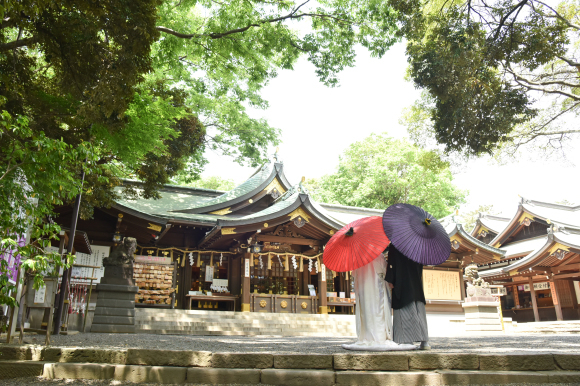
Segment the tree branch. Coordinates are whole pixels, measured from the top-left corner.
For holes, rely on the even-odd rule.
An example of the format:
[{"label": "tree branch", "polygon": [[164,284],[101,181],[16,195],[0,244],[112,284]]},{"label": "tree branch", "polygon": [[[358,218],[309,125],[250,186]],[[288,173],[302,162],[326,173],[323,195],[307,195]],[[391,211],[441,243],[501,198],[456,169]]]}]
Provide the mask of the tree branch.
[{"label": "tree branch", "polygon": [[[572,23],[562,16],[554,9],[545,3],[541,1],[535,0],[540,4],[541,4],[552,11],[556,16],[544,15],[542,16],[549,17],[553,17],[557,18],[562,21],[567,25],[572,28],[576,29],[580,29],[580,26]],[[534,11],[538,12],[534,7]]]},{"label": "tree branch", "polygon": [[521,2],[517,4],[505,15],[501,18],[497,27],[496,30],[493,40],[497,39],[501,31],[501,29],[511,14],[525,5],[528,1],[529,0],[522,0]]},{"label": "tree branch", "polygon": [[20,40],[16,40],[8,43],[0,44],[0,51],[5,51],[14,49],[27,46],[34,44],[38,41],[38,37],[30,37],[32,38],[28,38]]},{"label": "tree branch", "polygon": [[519,85],[527,88],[531,90],[540,91],[545,93],[554,94],[558,94],[569,98],[576,101],[580,101],[580,95],[576,95],[571,93],[560,90],[546,88],[545,85],[549,85],[554,84],[575,88],[580,86],[577,84],[568,84],[565,82],[535,82],[531,80],[527,79],[522,76],[518,74],[510,67],[506,65],[506,70],[513,75],[514,79]]},{"label": "tree branch", "polygon": [[559,59],[567,63],[569,65],[578,68],[579,72],[580,70],[580,62],[576,62],[572,60],[561,56],[557,56]]},{"label": "tree branch", "polygon": [[281,21],[306,17],[314,17],[331,19],[343,23],[348,23],[348,20],[335,16],[327,14],[307,13],[303,13],[297,14],[297,11],[303,6],[311,0],[308,0],[298,6],[293,10],[289,14],[275,18],[263,20],[246,25],[246,26],[218,33],[217,32],[205,34],[189,34],[181,33],[163,26],[156,27],[157,30],[180,38],[188,39],[206,37],[213,39],[219,39],[229,35],[241,33],[253,28],[258,28],[265,24],[269,24]]},{"label": "tree branch", "polygon": [[565,130],[548,132],[536,133],[526,140],[518,143],[518,146],[524,145],[530,142],[539,137],[549,136],[554,135],[559,135],[562,137],[567,134],[578,134],[580,133],[580,129],[575,129],[577,130]]}]

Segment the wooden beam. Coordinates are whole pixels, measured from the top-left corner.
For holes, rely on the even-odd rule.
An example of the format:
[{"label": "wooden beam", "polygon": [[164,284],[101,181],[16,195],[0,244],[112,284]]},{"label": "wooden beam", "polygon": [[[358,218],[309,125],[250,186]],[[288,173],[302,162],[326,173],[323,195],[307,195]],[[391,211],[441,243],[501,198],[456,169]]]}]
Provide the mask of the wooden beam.
[{"label": "wooden beam", "polygon": [[166,224],[165,228],[159,235],[155,241],[155,245],[157,245],[160,240],[165,236],[172,227],[172,224],[168,224],[170,223]]},{"label": "wooden beam", "polygon": [[572,264],[554,267],[552,270],[555,272],[557,271],[557,273],[568,270],[573,270],[580,271],[580,263],[575,263],[577,264]]},{"label": "wooden beam", "polygon": [[274,242],[285,243],[297,245],[305,245],[320,246],[321,244],[320,240],[295,238],[279,236],[263,235],[258,235],[256,240],[261,241]]},{"label": "wooden beam", "polygon": [[561,274],[555,275],[553,277],[554,280],[558,280],[563,279],[574,277],[580,277],[580,271],[578,272],[565,274]]}]

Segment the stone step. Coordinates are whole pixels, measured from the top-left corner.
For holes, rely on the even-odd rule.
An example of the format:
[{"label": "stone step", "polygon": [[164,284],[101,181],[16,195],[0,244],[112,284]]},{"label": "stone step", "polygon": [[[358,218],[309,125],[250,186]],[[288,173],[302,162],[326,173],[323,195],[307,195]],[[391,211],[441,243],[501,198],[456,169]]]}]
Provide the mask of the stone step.
[{"label": "stone step", "polygon": [[252,312],[213,311],[185,310],[155,310],[143,308],[138,308],[136,311],[136,315],[150,315],[166,317],[170,315],[214,315],[219,314],[219,317],[224,318],[234,317],[235,318],[246,318],[250,319],[259,318],[286,318],[290,317],[295,318],[318,319],[329,319],[333,320],[340,319],[347,320],[354,319],[354,315],[321,314],[302,314],[298,313],[286,314]]},{"label": "stone step", "polygon": [[[297,386],[312,384],[319,386],[344,385],[417,385],[500,384],[576,384],[580,382],[580,370],[578,355],[565,354],[559,356],[531,354],[506,355],[500,354],[451,354],[397,353],[382,354],[288,355],[215,353],[204,363],[191,363],[193,358],[178,351],[152,352],[134,352],[131,360],[127,354],[127,364],[115,362],[110,363],[65,361],[53,362],[10,360],[1,360],[0,379],[7,379],[25,376],[41,376],[46,379],[88,379],[105,380],[112,385],[124,382],[158,384],[182,384],[186,383],[207,384],[261,384]],[[79,355],[70,355],[71,359]]]},{"label": "stone step", "polygon": [[233,331],[246,332],[267,333],[275,331],[280,332],[296,333],[301,332],[323,333],[342,334],[355,334],[355,330],[316,330],[304,328],[305,329],[294,329],[290,330],[279,328],[237,328],[217,326],[204,326],[190,327],[170,326],[172,325],[164,326],[150,325],[152,326],[136,326],[135,331],[137,332],[141,332],[149,330],[169,330],[186,332],[201,331]]},{"label": "stone step", "polygon": [[167,310],[137,309],[135,315],[135,326],[136,332],[160,334],[207,335],[249,335],[254,336],[265,335],[288,336],[354,336],[356,332],[354,315],[287,314],[244,312],[218,311],[183,310]]},{"label": "stone step", "polygon": [[190,325],[218,324],[226,326],[244,326],[248,327],[271,326],[291,328],[303,326],[313,328],[347,328],[354,327],[356,324],[322,324],[300,323],[280,323],[274,322],[262,323],[264,322],[246,323],[229,322],[219,321],[198,321],[200,320],[182,321],[177,322],[169,320],[155,321],[150,321],[142,320],[135,323],[136,325],[143,324],[168,324],[185,326]]}]

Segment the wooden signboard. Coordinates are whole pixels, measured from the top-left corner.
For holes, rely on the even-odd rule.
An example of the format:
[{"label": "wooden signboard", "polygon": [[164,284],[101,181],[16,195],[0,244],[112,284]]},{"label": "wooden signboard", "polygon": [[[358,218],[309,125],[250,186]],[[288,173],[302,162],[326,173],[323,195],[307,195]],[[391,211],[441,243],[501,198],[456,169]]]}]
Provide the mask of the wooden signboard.
[{"label": "wooden signboard", "polygon": [[460,272],[454,271],[423,270],[423,279],[424,295],[427,300],[461,300],[461,285]]},{"label": "wooden signboard", "polygon": [[163,264],[167,265],[172,264],[172,260],[171,257],[153,256],[135,256],[135,262],[139,263],[154,264]]}]

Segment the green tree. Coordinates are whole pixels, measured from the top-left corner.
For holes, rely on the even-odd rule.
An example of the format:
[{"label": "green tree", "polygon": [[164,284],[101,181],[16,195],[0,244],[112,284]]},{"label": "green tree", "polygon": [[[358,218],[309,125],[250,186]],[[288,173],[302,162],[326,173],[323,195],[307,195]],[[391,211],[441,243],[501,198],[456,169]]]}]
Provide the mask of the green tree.
[{"label": "green tree", "polygon": [[315,197],[323,202],[380,209],[384,209],[395,203],[407,203],[420,206],[438,218],[446,216],[465,201],[465,192],[458,189],[453,183],[453,178],[447,162],[442,161],[438,153],[424,150],[404,140],[396,140],[384,135],[373,134],[362,141],[353,143],[341,157],[336,173],[322,177],[318,182],[319,187],[312,192]]},{"label": "green tree", "polygon": [[[233,158],[237,161],[255,166],[265,160],[267,147],[278,143],[279,131],[263,120],[251,118],[246,112],[246,106],[266,108],[268,103],[260,97],[260,89],[282,69],[290,69],[300,56],[305,55],[315,66],[320,80],[330,86],[336,85],[338,71],[355,63],[354,46],[359,44],[367,48],[376,56],[381,56],[395,40],[395,15],[385,0],[366,1],[326,0],[315,3],[287,1],[257,1],[233,0],[222,2],[207,0],[109,0],[94,2],[62,0],[46,1],[5,1],[0,9],[0,95],[7,97],[1,107],[13,116],[27,116],[32,130],[43,130],[49,138],[61,138],[65,143],[75,146],[82,142],[91,142],[101,167],[97,175],[87,175],[87,189],[82,216],[89,216],[91,206],[110,204],[120,177],[137,177],[145,181],[143,197],[156,197],[158,188],[185,168],[191,180],[196,180],[206,162],[203,153],[207,146]],[[98,184],[98,176],[108,177]],[[136,193],[129,188],[127,195]]]},{"label": "green tree", "polygon": [[[127,196],[158,197],[158,188],[183,172],[191,180],[198,178],[206,162],[203,153],[208,146],[242,163],[256,165],[265,160],[268,146],[278,143],[279,131],[263,120],[251,118],[246,111],[246,106],[266,108],[268,103],[260,97],[260,90],[282,69],[290,69],[300,56],[306,55],[313,64],[321,81],[330,86],[337,85],[337,72],[355,63],[354,46],[358,43],[380,57],[395,40],[395,14],[385,0],[362,1],[324,0],[316,3],[287,1],[207,0],[107,0],[100,1],[43,0],[8,0],[0,3],[0,109],[4,125],[0,137],[0,189],[4,192],[17,191],[19,203],[7,193],[0,207],[4,219],[0,231],[7,246],[24,227],[13,215],[15,208],[24,208],[32,219],[34,237],[49,239],[56,236],[57,226],[42,234],[55,206],[69,204],[74,196],[83,190],[81,217],[90,217],[94,206],[109,206],[117,196],[115,188],[123,177],[136,177],[144,181],[144,189],[138,192],[127,186],[122,194]],[[42,251],[22,250],[22,255],[33,262],[42,260]],[[39,198],[38,208],[26,207],[26,197]],[[76,181],[82,168],[86,173],[84,189]],[[15,180],[27,181],[27,191],[13,184]]]},{"label": "green tree", "polygon": [[[224,191],[229,191],[235,188],[238,185],[231,179],[225,179],[221,177],[217,176],[211,176],[207,177],[202,177],[197,180],[183,185],[194,187],[208,189]],[[179,179],[177,182],[180,183]]]},{"label": "green tree", "polygon": [[494,208],[492,204],[481,204],[476,209],[463,213],[458,216],[460,221],[464,228],[468,232],[472,232],[480,212],[481,213],[493,215],[498,214],[498,211]]},{"label": "green tree", "polygon": [[[405,2],[396,0],[390,3],[397,9],[402,26],[400,33],[408,39],[407,51],[410,77],[416,85],[426,91],[424,98],[408,111],[404,120],[413,135],[433,138],[449,152],[458,152],[468,155],[479,155],[485,153],[513,156],[523,146],[532,144],[545,151],[560,150],[565,142],[580,131],[569,123],[580,113],[580,80],[577,57],[580,40],[579,12],[580,2],[566,0],[553,7],[541,1],[532,0],[516,1],[451,1]],[[538,95],[545,100],[541,103],[534,103]]]},{"label": "green tree", "polygon": [[[52,214],[53,205],[63,204],[63,200],[69,200],[82,190],[77,173],[62,166],[70,163],[76,164],[83,159],[88,171],[95,162],[90,144],[86,143],[75,148],[59,140],[50,139],[42,132],[35,132],[28,127],[28,121],[22,117],[15,119],[5,111],[0,114],[0,138],[10,137],[11,148],[3,149],[8,158],[0,171],[0,304],[16,305],[14,296],[15,284],[9,280],[9,267],[5,257],[10,253],[19,256],[27,274],[36,290],[43,285],[43,274],[57,274],[59,267],[68,267],[74,260],[73,256],[68,255],[68,265],[63,262],[62,257],[57,253],[49,253],[46,248],[51,245],[51,240],[57,237],[61,227],[45,219]],[[20,242],[27,235],[34,243]],[[43,197],[39,199],[37,192],[44,192]]]}]

